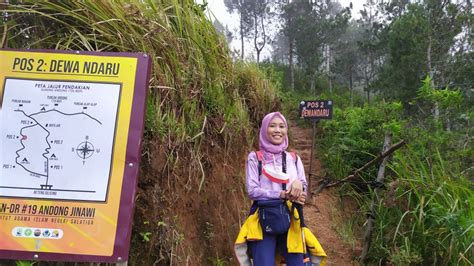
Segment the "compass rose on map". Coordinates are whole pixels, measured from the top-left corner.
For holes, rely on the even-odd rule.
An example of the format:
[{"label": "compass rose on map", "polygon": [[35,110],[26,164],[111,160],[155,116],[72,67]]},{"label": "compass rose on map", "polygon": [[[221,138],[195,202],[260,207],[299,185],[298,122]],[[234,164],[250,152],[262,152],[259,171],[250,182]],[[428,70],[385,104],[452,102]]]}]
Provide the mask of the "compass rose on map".
[{"label": "compass rose on map", "polygon": [[82,159],[84,160],[92,156],[95,150],[93,144],[88,141],[87,140],[85,141],[80,143],[75,150],[77,155]]}]

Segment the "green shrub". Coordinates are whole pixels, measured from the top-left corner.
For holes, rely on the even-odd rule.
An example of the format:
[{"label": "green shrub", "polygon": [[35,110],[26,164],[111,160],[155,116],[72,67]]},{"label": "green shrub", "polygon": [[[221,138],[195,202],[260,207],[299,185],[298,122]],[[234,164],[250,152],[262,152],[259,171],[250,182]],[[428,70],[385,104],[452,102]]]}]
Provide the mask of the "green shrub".
[{"label": "green shrub", "polygon": [[[394,153],[385,176],[385,188],[376,207],[376,222],[369,257],[369,264],[377,264],[389,262],[398,265],[472,265],[474,255],[472,239],[474,239],[474,194],[470,177],[473,159],[473,149],[469,137],[472,133],[472,119],[469,109],[450,108],[450,117],[463,117],[457,121],[451,120],[453,130],[447,130],[441,120],[447,117],[442,115],[439,120],[423,114],[402,119],[402,104],[378,102],[369,106],[357,107],[336,108],[333,120],[322,123],[323,135],[320,143],[323,162],[329,175],[334,178],[346,177],[353,169],[358,168],[382,151],[383,135],[390,131],[393,135],[393,142],[403,139],[408,143],[406,147]],[[370,203],[375,196],[369,186],[369,193],[360,194],[345,184],[341,190],[354,197],[362,213],[370,210]],[[365,181],[375,180],[377,167],[375,166],[362,175]],[[446,108],[461,104],[456,92],[445,92],[450,95],[449,99],[455,99],[456,104],[441,104]],[[360,216],[350,222],[363,225],[367,218]],[[428,101],[424,96],[420,101]]]},{"label": "green shrub", "polygon": [[[336,178],[342,178],[350,174],[352,170],[359,168],[372,159],[382,150],[384,133],[389,133],[393,134],[395,140],[400,139],[401,135],[401,129],[405,122],[400,119],[402,108],[400,103],[386,103],[382,102],[374,105],[365,105],[362,107],[350,107],[344,110],[337,107],[334,108],[334,119],[322,122],[323,133],[323,137],[320,144],[326,169],[331,177]],[[374,169],[367,175],[374,176]]]}]

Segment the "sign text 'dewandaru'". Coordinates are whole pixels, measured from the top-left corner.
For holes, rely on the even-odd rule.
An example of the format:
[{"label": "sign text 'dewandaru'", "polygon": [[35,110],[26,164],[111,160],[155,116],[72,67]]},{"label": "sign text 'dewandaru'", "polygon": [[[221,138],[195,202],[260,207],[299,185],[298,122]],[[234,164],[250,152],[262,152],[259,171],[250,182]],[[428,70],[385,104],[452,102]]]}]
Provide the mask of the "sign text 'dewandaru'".
[{"label": "sign text 'dewandaru'", "polygon": [[300,103],[299,114],[300,118],[317,120],[318,119],[332,119],[332,110],[333,104],[332,100],[313,100],[311,101],[301,101]]}]

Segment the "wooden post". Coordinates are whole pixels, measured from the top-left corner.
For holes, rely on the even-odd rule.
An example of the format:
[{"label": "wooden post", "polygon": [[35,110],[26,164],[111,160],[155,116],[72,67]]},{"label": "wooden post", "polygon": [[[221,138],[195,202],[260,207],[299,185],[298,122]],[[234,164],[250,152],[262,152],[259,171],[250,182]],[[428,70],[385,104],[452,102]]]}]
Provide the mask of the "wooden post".
[{"label": "wooden post", "polygon": [[[380,191],[382,188],[378,185],[374,190],[375,196],[372,200],[370,208],[368,215],[367,226],[364,237],[364,244],[360,259],[362,263],[366,262],[368,252],[370,248],[372,237],[372,232],[374,228],[375,218],[375,209],[378,202],[380,201],[379,196]],[[385,169],[391,156],[388,156],[383,159],[378,171],[377,178],[376,180],[378,184],[383,184],[384,180]],[[392,138],[391,134],[386,134],[384,139],[383,154],[390,148],[392,142]]]},{"label": "wooden post", "polygon": [[308,184],[307,199],[311,199],[312,195],[311,185],[312,173],[312,168],[314,153],[315,134],[315,130],[316,124],[319,120],[312,120],[312,130],[311,137],[312,139],[310,161],[308,179]]}]

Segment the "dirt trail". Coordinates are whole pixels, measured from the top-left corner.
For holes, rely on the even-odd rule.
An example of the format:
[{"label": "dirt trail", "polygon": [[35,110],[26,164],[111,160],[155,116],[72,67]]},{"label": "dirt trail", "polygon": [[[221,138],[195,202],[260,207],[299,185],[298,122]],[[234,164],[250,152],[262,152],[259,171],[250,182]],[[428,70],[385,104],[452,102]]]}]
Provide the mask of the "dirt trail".
[{"label": "dirt trail", "polygon": [[[318,195],[313,197],[306,202],[304,209],[305,222],[318,239],[322,246],[328,256],[328,265],[358,265],[353,259],[355,255],[351,246],[343,241],[335,229],[341,221],[342,211],[338,206],[338,200],[331,190],[324,190]],[[309,178],[309,170],[311,151],[311,128],[299,128],[296,123],[292,123],[293,125],[290,129],[291,145],[290,150],[294,151],[300,156],[305,167],[306,178]],[[315,190],[317,185],[318,177],[321,173],[321,164],[318,158],[317,150],[315,150],[312,170],[313,176],[311,182],[311,191]]]}]

